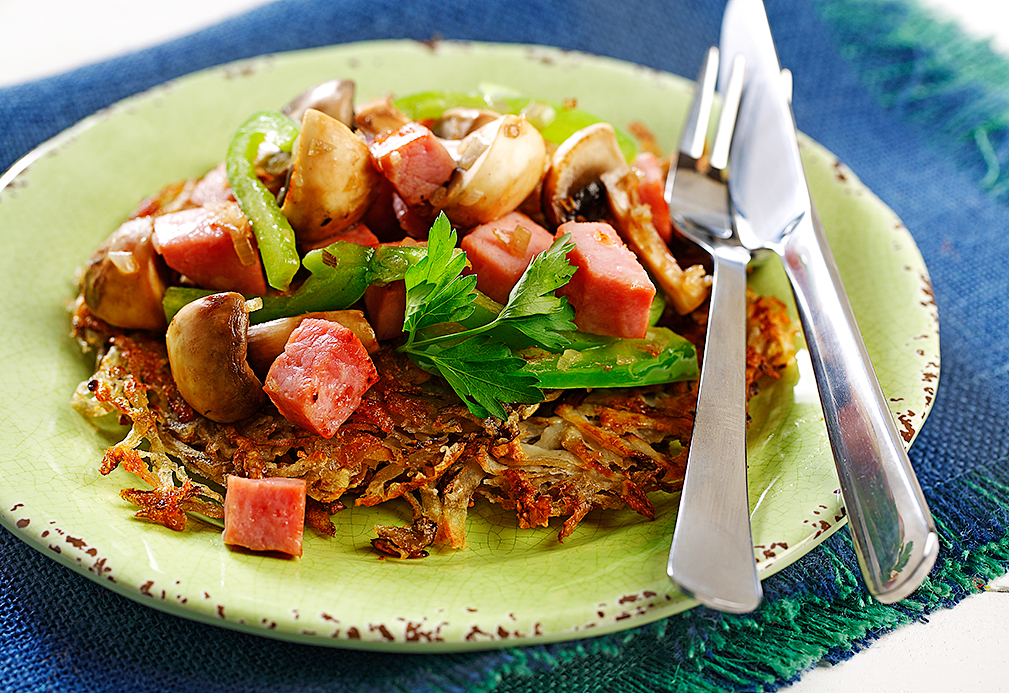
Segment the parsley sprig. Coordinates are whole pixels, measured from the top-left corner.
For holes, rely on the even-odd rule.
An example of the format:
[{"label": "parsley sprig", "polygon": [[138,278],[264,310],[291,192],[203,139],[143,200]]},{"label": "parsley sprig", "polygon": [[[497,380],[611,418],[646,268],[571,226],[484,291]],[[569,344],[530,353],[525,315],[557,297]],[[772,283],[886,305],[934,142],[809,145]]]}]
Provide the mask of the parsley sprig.
[{"label": "parsley sprig", "polygon": [[456,235],[445,215],[441,214],[433,224],[428,238],[427,255],[405,272],[406,308],[404,326],[407,339],[400,349],[420,366],[443,377],[475,416],[506,418],[504,403],[536,403],[544,399],[537,375],[522,369],[527,362],[517,354],[508,333],[516,329],[536,345],[554,351],[562,349],[568,340],[562,333],[575,330],[572,308],[565,297],[557,297],[554,292],[570,280],[576,269],[566,259],[572,246],[567,235],[555,241],[550,248],[535,257],[511,292],[507,302],[499,313],[486,323],[466,329],[460,323],[473,315],[476,298],[476,276],[462,274],[466,264],[465,254],[456,250]]}]

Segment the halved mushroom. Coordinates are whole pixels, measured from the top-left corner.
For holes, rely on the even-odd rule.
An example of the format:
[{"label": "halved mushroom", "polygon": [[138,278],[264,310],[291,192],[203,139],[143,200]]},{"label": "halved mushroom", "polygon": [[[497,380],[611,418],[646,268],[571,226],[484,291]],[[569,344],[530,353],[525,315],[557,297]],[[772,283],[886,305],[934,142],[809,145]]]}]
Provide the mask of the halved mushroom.
[{"label": "halved mushroom", "polygon": [[360,221],[379,194],[380,175],[373,166],[367,145],[342,122],[317,110],[311,109],[306,112],[300,133],[295,144],[289,186],[281,209],[294,229],[299,242],[308,243],[327,237]]},{"label": "halved mushroom", "polygon": [[259,411],[266,399],[262,384],[247,362],[248,307],[244,297],[234,291],[210,295],[187,304],[174,317],[166,332],[166,344],[171,369],[180,394],[199,414],[219,423],[231,423],[248,417]]},{"label": "halved mushroom", "polygon": [[291,334],[305,319],[314,318],[337,322],[351,330],[358,337],[369,354],[377,352],[379,348],[375,333],[361,310],[340,310],[308,313],[292,317],[281,318],[250,326],[248,330],[248,338],[247,361],[254,372],[264,379],[273,362],[283,351]]},{"label": "halved mushroom", "polygon": [[349,127],[353,126],[354,120],[354,109],[355,85],[353,81],[336,79],[321,83],[308,89],[293,99],[283,108],[283,112],[296,122],[301,123],[306,112],[310,109],[318,110],[340,121]]},{"label": "halved mushroom", "polygon": [[504,115],[478,128],[461,140],[458,152],[458,168],[447,187],[445,200],[431,200],[435,205],[441,207],[452,222],[465,229],[491,221],[515,209],[536,188],[544,173],[546,162],[546,145],[540,133],[522,115]]},{"label": "halved mushroom", "polygon": [[590,125],[575,132],[559,145],[552,155],[549,168],[543,182],[542,204],[545,217],[552,225],[557,226],[567,221],[591,221],[604,220],[607,202],[601,178],[606,172],[628,170],[628,164],[619,146],[614,129],[609,123],[601,122]]},{"label": "halved mushroom", "polygon": [[85,302],[93,315],[111,325],[125,329],[164,330],[167,324],[162,305],[162,301],[171,273],[152,245],[153,224],[152,217],[142,217],[125,222],[95,250],[84,269],[81,278],[81,289]]}]

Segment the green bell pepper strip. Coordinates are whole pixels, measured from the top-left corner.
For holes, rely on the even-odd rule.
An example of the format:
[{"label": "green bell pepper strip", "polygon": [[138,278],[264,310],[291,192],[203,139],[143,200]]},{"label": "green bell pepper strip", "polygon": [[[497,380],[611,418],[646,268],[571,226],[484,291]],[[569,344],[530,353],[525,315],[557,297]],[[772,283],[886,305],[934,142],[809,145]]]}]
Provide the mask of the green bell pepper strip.
[{"label": "green bell pepper strip", "polygon": [[662,316],[666,306],[666,300],[664,292],[661,290],[657,290],[650,307],[648,323],[651,326],[655,326]]},{"label": "green bell pepper strip", "polygon": [[[310,251],[303,260],[304,267],[312,274],[292,292],[262,296],[263,306],[249,315],[251,325],[283,317],[290,317],[309,312],[347,309],[360,300],[368,286],[375,284],[385,284],[403,279],[406,269],[425,255],[426,249],[422,247],[400,246],[383,246],[373,248],[345,241],[337,241],[324,248]],[[183,287],[169,287],[162,302],[166,317],[169,322],[184,305],[194,300],[217,292],[211,290]]]},{"label": "green bell pepper strip", "polygon": [[538,351],[527,355],[527,365],[523,369],[538,376],[540,388],[548,389],[603,388],[630,387],[668,383],[676,381],[697,379],[698,366],[695,348],[688,340],[666,328],[652,326],[644,339],[624,339],[571,332],[571,345],[560,354]]},{"label": "green bell pepper strip", "polygon": [[[531,124],[539,130],[544,139],[554,144],[560,144],[577,131],[602,119],[577,108],[570,108],[561,104],[508,95],[499,95],[486,90],[474,92],[458,92],[430,91],[410,95],[394,100],[394,105],[413,120],[436,120],[446,109],[456,107],[489,109],[504,114],[515,114],[524,113]],[[627,161],[632,161],[637,153],[637,146],[632,138],[614,126],[618,144]]]},{"label": "green bell pepper strip", "polygon": [[261,111],[250,117],[234,135],[227,152],[226,165],[229,184],[241,208],[252,224],[269,285],[278,290],[286,290],[300,266],[294,231],[280,209],[275,198],[257,178],[254,165],[260,145],[265,141],[277,146],[281,151],[290,152],[299,131],[298,127],[291,119],[276,111]]}]

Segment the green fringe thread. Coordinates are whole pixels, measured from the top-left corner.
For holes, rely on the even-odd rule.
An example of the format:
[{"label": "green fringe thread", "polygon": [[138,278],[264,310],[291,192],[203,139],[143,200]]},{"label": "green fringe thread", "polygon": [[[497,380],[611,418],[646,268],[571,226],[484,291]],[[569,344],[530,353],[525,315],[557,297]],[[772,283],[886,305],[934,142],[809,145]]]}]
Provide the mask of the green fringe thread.
[{"label": "green fringe thread", "polygon": [[992,49],[990,41],[974,39],[953,22],[938,20],[933,13],[913,2],[886,0],[814,0],[820,14],[838,42],[841,54],[861,69],[859,77],[884,107],[897,110],[916,122],[938,130],[947,137],[937,138],[947,146],[970,153],[965,160],[978,169],[977,179],[981,188],[996,196],[1004,196],[1009,189],[1009,112],[1009,61]]}]

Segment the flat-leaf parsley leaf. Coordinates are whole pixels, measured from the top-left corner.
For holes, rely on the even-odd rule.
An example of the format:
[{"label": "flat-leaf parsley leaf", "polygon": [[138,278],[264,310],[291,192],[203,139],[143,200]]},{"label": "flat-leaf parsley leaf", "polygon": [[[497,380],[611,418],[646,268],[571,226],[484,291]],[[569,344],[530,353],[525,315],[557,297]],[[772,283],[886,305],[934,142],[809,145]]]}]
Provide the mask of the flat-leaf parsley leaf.
[{"label": "flat-leaf parsley leaf", "polygon": [[428,255],[406,272],[406,311],[404,325],[408,340],[399,348],[420,366],[442,376],[476,416],[506,418],[505,403],[538,403],[544,398],[537,375],[523,369],[526,363],[503,336],[506,327],[518,330],[537,345],[552,351],[562,349],[569,340],[561,333],[574,330],[573,311],[566,298],[556,296],[554,292],[569,281],[575,271],[566,258],[572,246],[567,235],[555,241],[550,248],[534,258],[510,293],[507,303],[495,317],[482,325],[465,329],[458,323],[472,315],[477,296],[475,276],[462,274],[466,264],[465,254],[455,249],[456,235],[444,214],[440,214],[428,236]]}]

